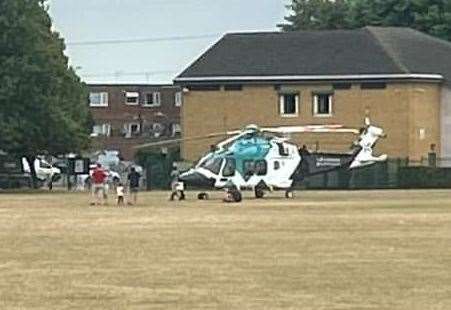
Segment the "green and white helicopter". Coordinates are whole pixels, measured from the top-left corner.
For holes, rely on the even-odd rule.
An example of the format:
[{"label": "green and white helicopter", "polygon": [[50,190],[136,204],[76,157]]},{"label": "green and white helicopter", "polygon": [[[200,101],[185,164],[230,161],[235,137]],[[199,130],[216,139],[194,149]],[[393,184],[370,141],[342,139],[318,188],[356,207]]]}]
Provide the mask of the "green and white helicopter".
[{"label": "green and white helicopter", "polygon": [[[212,147],[210,151],[197,162],[194,167],[179,175],[179,181],[183,183],[181,187],[191,187],[209,189],[221,189],[232,186],[240,190],[245,189],[253,190],[257,198],[263,198],[265,191],[284,190],[287,198],[293,197],[294,186],[306,177],[319,174],[323,174],[338,169],[354,169],[367,166],[387,159],[387,155],[373,156],[373,149],[379,138],[386,137],[383,129],[370,124],[370,119],[366,118],[364,127],[360,129],[347,128],[341,125],[317,125],[262,128],[255,125],[249,125],[242,130],[232,131],[204,136],[163,141],[141,145],[137,148],[145,148],[198,140],[223,136],[229,136],[225,140]],[[327,153],[313,153],[290,142],[289,134],[320,133],[328,134],[352,133],[358,135],[358,139],[354,143],[351,151],[345,154]],[[198,197],[203,200],[208,197],[207,193],[201,193]]]}]

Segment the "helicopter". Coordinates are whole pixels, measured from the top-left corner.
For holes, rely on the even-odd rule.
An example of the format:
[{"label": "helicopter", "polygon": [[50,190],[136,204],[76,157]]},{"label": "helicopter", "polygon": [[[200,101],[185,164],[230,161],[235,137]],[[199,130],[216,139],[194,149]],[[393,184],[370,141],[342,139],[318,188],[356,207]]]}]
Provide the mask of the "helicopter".
[{"label": "helicopter", "polygon": [[[265,191],[285,190],[285,198],[293,198],[295,186],[305,178],[310,176],[327,173],[339,169],[355,169],[368,166],[388,159],[386,154],[378,156],[373,155],[373,149],[378,139],[386,137],[384,130],[371,124],[370,119],[366,116],[364,128],[359,129],[347,128],[342,125],[318,125],[274,127],[259,127],[255,125],[247,125],[245,129],[212,134],[205,136],[163,141],[141,145],[136,148],[143,148],[204,139],[222,136],[229,137],[215,145],[194,166],[194,167],[180,174],[179,179],[182,189],[185,186],[198,188],[219,189],[233,187],[239,190],[253,190],[256,198],[263,198]],[[357,135],[358,139],[353,143],[351,151],[343,154],[310,152],[304,147],[300,148],[290,140],[289,136],[303,133],[351,133]],[[198,195],[198,199],[208,199],[208,194],[203,192]],[[237,198],[241,201],[241,195]]]}]

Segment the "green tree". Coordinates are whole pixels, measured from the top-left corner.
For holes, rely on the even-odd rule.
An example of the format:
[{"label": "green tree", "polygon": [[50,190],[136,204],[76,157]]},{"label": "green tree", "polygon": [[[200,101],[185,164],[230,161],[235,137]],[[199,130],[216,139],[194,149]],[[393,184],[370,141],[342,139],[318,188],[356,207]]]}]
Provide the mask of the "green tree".
[{"label": "green tree", "polygon": [[325,0],[292,0],[292,4],[287,7],[292,11],[285,19],[288,23],[280,26],[283,31],[289,31],[315,29],[334,29],[357,28],[368,26],[389,26],[410,27],[443,39],[451,41],[451,0],[343,0],[339,1]]},{"label": "green tree", "polygon": [[292,0],[292,4],[285,6],[292,12],[285,19],[288,23],[278,25],[284,31],[309,30],[336,29],[349,28],[348,24],[347,15],[349,11],[349,6],[348,1],[344,0]]},{"label": "green tree", "polygon": [[37,155],[43,153],[56,154],[77,151],[89,145],[90,118],[87,103],[87,94],[86,87],[68,64],[68,59],[64,54],[65,45],[58,33],[52,30],[52,24],[44,0],[1,0],[0,6],[0,149],[17,156],[25,156],[30,164],[33,180],[36,181],[33,163]]},{"label": "green tree", "polygon": [[351,27],[356,28],[363,27],[368,25],[379,26],[390,26],[409,27],[432,35],[447,40],[451,41],[451,0],[353,0],[349,8],[349,18]]}]

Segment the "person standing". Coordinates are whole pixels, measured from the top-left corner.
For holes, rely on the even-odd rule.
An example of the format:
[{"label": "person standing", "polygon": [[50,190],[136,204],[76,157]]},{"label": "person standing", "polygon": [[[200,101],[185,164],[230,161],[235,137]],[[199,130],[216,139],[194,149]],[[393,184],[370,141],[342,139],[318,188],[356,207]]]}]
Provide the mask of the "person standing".
[{"label": "person standing", "polygon": [[102,203],[106,204],[105,193],[105,184],[107,177],[107,175],[99,162],[96,167],[93,171],[91,176],[92,184],[92,199],[91,205],[101,204]]},{"label": "person standing", "polygon": [[140,180],[141,176],[136,170],[135,167],[132,167],[129,174],[128,173],[128,178],[130,198],[132,199],[133,203],[130,201],[127,202],[130,204],[136,204],[137,202],[137,198],[140,184]]},{"label": "person standing", "polygon": [[170,201],[172,201],[177,197],[179,201],[180,200],[185,200],[184,185],[183,183],[179,181],[180,172],[176,164],[177,163],[173,163],[173,168],[170,175],[172,179],[171,184],[171,189],[172,191],[170,197]]},{"label": "person standing", "polygon": [[116,186],[117,204],[119,206],[123,206],[124,204],[124,188],[123,184],[119,182],[120,183]]}]

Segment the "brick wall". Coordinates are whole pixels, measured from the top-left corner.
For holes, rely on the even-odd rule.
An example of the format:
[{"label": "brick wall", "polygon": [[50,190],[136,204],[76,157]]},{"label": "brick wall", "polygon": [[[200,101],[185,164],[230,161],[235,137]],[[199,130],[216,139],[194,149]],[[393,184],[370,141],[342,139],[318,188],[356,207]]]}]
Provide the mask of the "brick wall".
[{"label": "brick wall", "polygon": [[[431,144],[435,144],[440,151],[440,85],[424,82],[391,82],[383,89],[361,89],[361,83],[353,83],[350,89],[333,89],[333,83],[288,85],[286,87],[300,94],[299,116],[293,117],[282,117],[279,112],[279,94],[282,88],[271,85],[244,85],[242,91],[225,91],[223,87],[218,91],[190,91],[184,93],[184,105],[182,109],[182,130],[185,137],[194,137],[234,129],[242,128],[248,124],[256,124],[260,126],[281,126],[319,124],[342,124],[348,127],[360,128],[368,111],[374,124],[383,127],[389,137],[379,142],[375,152],[386,153],[392,157],[408,157],[416,159],[427,155]],[[311,149],[343,152],[348,151],[355,136],[348,134],[304,134],[293,136],[293,140],[300,145],[305,144]],[[331,117],[314,117],[313,112],[313,92],[333,91],[333,113]],[[218,142],[221,138],[198,141],[189,141],[182,144],[182,156],[188,160],[195,160],[209,149],[210,145]],[[420,136],[419,131],[425,129]]]},{"label": "brick wall", "polygon": [[[179,87],[170,85],[88,85],[90,92],[93,93],[108,92],[108,107],[90,107],[95,124],[99,125],[104,124],[110,124],[112,129],[109,137],[101,136],[93,138],[93,146],[100,149],[115,150],[120,151],[122,157],[126,160],[132,160],[136,153],[134,146],[147,142],[171,138],[174,124],[180,124],[180,107],[175,105],[175,99],[176,93],[180,92]],[[161,99],[160,105],[151,107],[145,106],[147,94],[151,94],[155,92],[160,93]],[[139,123],[141,128],[140,133],[126,138],[124,125],[131,123]],[[137,105],[126,104],[126,93],[139,93],[139,100]],[[161,124],[159,130],[153,130],[154,124]],[[160,136],[155,135],[159,132]]]}]

